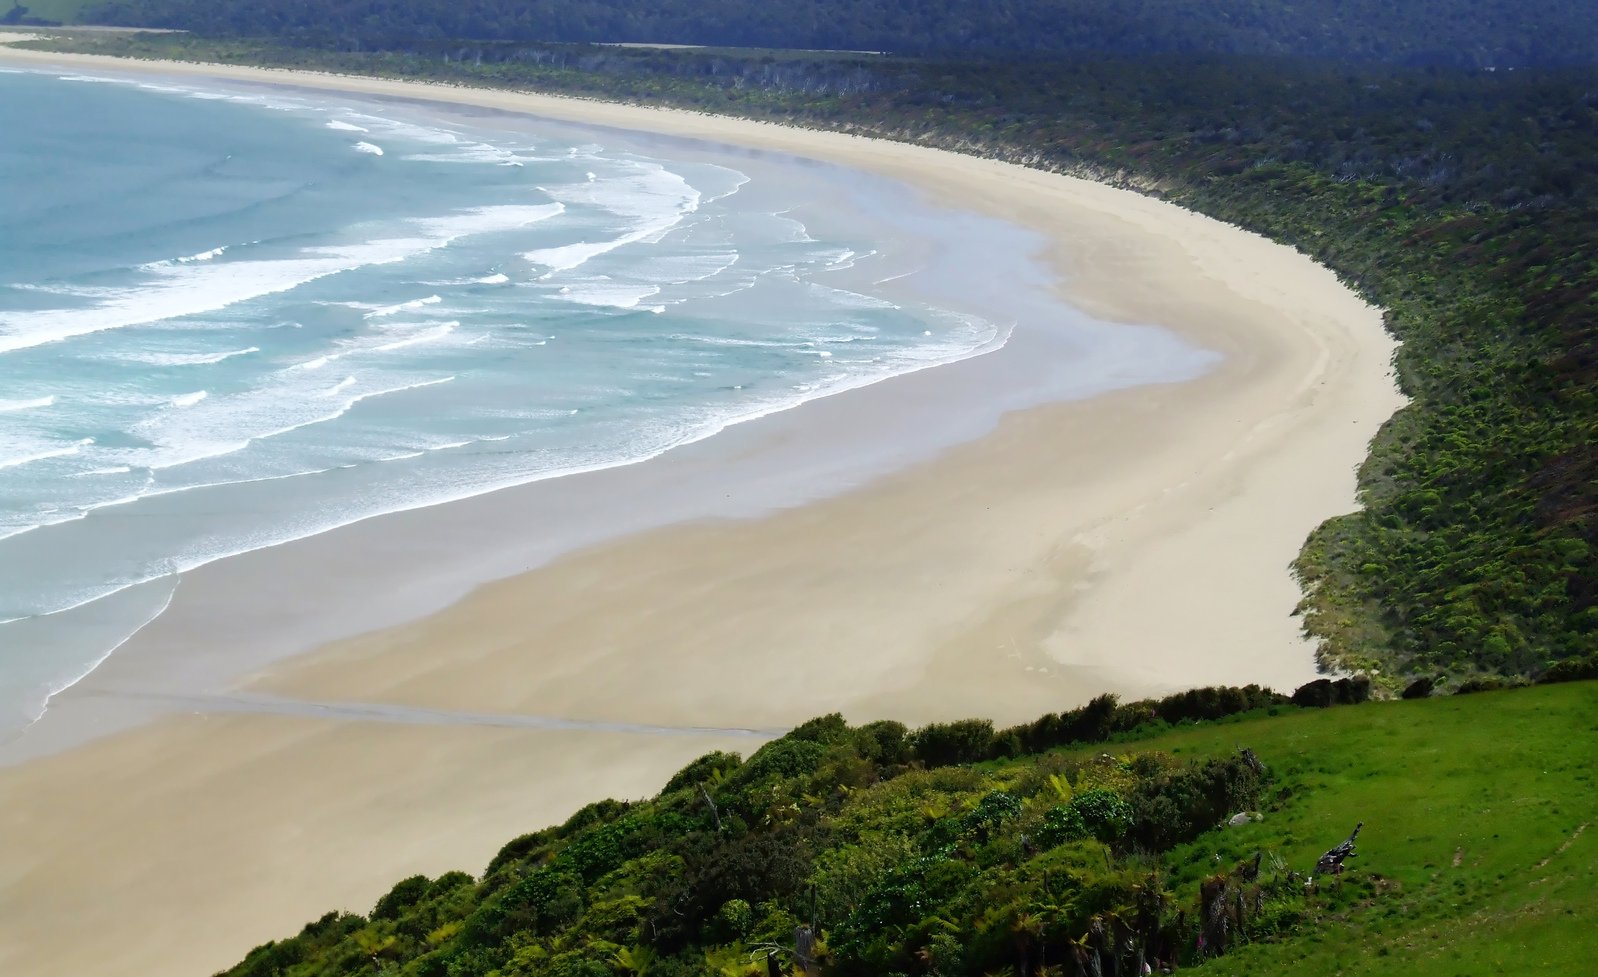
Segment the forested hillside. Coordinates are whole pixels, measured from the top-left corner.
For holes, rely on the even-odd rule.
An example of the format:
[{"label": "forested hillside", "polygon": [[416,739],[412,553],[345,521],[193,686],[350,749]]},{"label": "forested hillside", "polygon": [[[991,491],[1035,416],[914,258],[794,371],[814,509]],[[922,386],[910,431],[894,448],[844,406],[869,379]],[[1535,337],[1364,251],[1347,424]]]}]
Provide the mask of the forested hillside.
[{"label": "forested hillside", "polygon": [[1135,54],[1184,52],[1277,55],[1357,61],[1484,66],[1579,63],[1598,60],[1598,18],[1588,0],[1326,0],[1293,4],[1284,0],[1032,0],[811,0],[779,2],[740,0],[336,0],[91,0],[80,21],[188,29],[211,35],[273,36],[355,50],[430,39],[679,43],[708,45],[972,55],[1004,52],[1043,56],[1088,52]]},{"label": "forested hillside", "polygon": [[[228,977],[340,977],[361,974],[449,977],[751,977],[829,974],[837,977],[1115,975],[1193,969],[1212,975],[1578,973],[1592,950],[1584,923],[1597,908],[1598,839],[1585,832],[1598,812],[1588,758],[1598,745],[1598,687],[1585,683],[1496,694],[1329,709],[1299,709],[1254,690],[1204,690],[1161,702],[1117,706],[1111,698],[998,735],[983,721],[907,730],[894,722],[851,728],[835,716],[809,722],[743,760],[711,753],[678,772],[652,801],[592,803],[563,824],[511,840],[479,876],[459,872],[402,880],[365,915],[331,912],[294,937],[255,949]],[[1341,875],[1316,863],[1363,822]]]}]

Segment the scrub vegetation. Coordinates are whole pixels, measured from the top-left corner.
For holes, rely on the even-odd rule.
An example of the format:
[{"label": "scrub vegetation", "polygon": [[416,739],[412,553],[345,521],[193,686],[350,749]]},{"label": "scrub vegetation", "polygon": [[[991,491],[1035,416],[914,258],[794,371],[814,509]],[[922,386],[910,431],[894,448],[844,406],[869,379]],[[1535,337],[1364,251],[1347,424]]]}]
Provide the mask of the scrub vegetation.
[{"label": "scrub vegetation", "polygon": [[[744,759],[717,752],[693,761],[650,801],[593,803],[559,826],[511,840],[481,873],[403,879],[365,915],[331,912],[291,938],[256,948],[228,977],[329,977],[372,973],[437,977],[597,977],[704,975],[1105,975],[1177,969],[1221,975],[1580,973],[1594,948],[1587,921],[1598,911],[1598,791],[1590,758],[1598,747],[1598,683],[1586,682],[1411,701],[1303,708],[1257,689],[1201,690],[1163,701],[1118,705],[1110,698],[1006,732],[978,720],[910,731],[891,721],[851,727],[835,716],[812,720]],[[1343,873],[1316,875],[1317,859],[1364,822]]]}]

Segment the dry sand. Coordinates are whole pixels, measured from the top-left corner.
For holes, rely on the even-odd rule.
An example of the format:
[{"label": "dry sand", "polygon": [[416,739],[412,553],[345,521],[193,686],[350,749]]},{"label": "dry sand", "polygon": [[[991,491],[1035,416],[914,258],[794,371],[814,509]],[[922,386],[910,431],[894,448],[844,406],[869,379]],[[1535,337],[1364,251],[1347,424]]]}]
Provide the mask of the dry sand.
[{"label": "dry sand", "polygon": [[[250,690],[284,697],[671,725],[779,728],[826,711],[918,721],[974,714],[1014,721],[1072,705],[1104,689],[1135,695],[1212,682],[1291,685],[1313,676],[1312,654],[1290,616],[1299,596],[1287,566],[1314,525],[1353,506],[1354,472],[1378,426],[1399,406],[1381,316],[1305,257],[1251,234],[1125,191],[922,148],[690,114],[529,95],[239,68],[136,64],[8,51],[5,60],[202,76],[454,102],[790,152],[901,178],[936,198],[1046,232],[1069,301],[1106,321],[1160,324],[1226,356],[1205,378],[1009,414],[993,434],[841,496],[756,519],[679,525],[609,543],[482,589],[445,612],[307,654],[257,677]],[[360,910],[409,872],[478,871],[502,842],[607,794],[645,796],[685,760],[712,747],[747,751],[759,740],[733,733],[677,735],[380,723],[277,715],[179,715],[0,773],[0,973],[27,975],[201,975],[334,906]]]}]

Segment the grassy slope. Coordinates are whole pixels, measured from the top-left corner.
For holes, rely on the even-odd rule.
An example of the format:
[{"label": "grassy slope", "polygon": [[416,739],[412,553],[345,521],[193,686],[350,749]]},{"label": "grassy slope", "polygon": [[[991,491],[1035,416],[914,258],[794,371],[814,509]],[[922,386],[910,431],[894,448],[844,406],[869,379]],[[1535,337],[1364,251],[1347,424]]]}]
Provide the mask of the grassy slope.
[{"label": "grassy slope", "polygon": [[1411,702],[1376,703],[1173,733],[1142,745],[1187,755],[1224,753],[1239,742],[1253,747],[1295,796],[1264,822],[1207,836],[1192,844],[1189,864],[1202,866],[1209,851],[1230,865],[1262,847],[1302,870],[1361,819],[1366,822],[1350,877],[1377,874],[1398,886],[1342,918],[1283,942],[1258,944],[1213,962],[1201,971],[1218,975],[1403,974],[1413,977],[1514,973],[1588,973],[1598,942],[1590,921],[1598,917],[1598,803],[1593,757],[1598,755],[1598,684],[1588,682]]},{"label": "grassy slope", "polygon": [[[982,782],[970,782],[938,802],[925,773],[904,774],[918,803],[944,811],[932,818],[963,819],[984,791],[999,788],[1027,795],[1025,783],[1052,769],[1072,769],[1109,749],[1122,756],[1163,750],[1178,759],[1230,756],[1240,744],[1253,748],[1275,776],[1263,822],[1212,830],[1161,858],[1165,886],[1191,914],[1202,879],[1264,851],[1267,877],[1312,867],[1318,855],[1363,820],[1359,854],[1341,881],[1329,880],[1300,904],[1304,920],[1279,937],[1241,946],[1189,972],[1223,975],[1477,975],[1587,972],[1598,941],[1590,921],[1598,915],[1598,798],[1591,759],[1598,748],[1598,683],[1586,682],[1427,700],[1250,715],[1133,741],[982,764]],[[291,958],[304,962],[283,971],[242,966],[236,973],[342,974],[361,960],[361,936],[387,930],[348,919],[342,944],[315,941]],[[906,813],[889,800],[901,792],[894,779],[874,788],[858,788],[834,816],[881,840],[902,828]],[[971,916],[969,904],[956,900],[926,907],[964,942],[992,925],[986,905]],[[1006,865],[979,857],[996,906],[1012,892]],[[582,973],[625,974],[612,958],[613,945],[600,943],[575,953],[599,967]],[[781,846],[791,837],[768,825],[752,831]],[[459,920],[472,915],[474,899],[450,911]],[[566,973],[533,966],[503,973]],[[603,881],[590,897],[604,899]]]}]

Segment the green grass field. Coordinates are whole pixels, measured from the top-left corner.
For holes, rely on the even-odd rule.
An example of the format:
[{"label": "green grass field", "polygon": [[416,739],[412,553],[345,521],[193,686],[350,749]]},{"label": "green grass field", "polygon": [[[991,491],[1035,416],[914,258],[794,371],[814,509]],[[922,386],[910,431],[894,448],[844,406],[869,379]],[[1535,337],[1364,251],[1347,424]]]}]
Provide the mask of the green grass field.
[{"label": "green grass field", "polygon": [[1188,755],[1216,754],[1246,744],[1270,765],[1290,797],[1261,823],[1209,834],[1168,860],[1196,878],[1207,863],[1235,864],[1262,848],[1301,872],[1312,868],[1318,855],[1364,820],[1358,851],[1342,884],[1323,879],[1321,922],[1281,942],[1262,942],[1215,960],[1199,971],[1218,975],[1403,974],[1411,977],[1598,972],[1598,784],[1598,684],[1590,682],[1411,702],[1376,703],[1188,730],[1137,745]]}]

